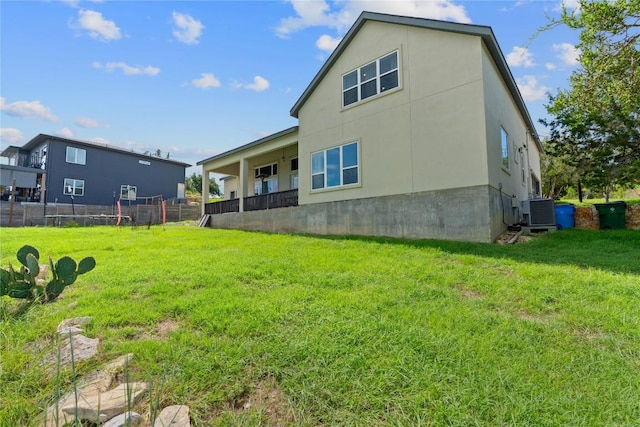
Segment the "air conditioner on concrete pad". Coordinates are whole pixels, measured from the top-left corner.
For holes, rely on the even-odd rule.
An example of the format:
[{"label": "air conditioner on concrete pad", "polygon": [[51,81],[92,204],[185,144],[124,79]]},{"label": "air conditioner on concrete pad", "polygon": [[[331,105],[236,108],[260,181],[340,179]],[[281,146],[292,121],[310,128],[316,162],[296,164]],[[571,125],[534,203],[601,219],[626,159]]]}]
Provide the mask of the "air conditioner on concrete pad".
[{"label": "air conditioner on concrete pad", "polygon": [[555,207],[553,199],[543,198],[536,199],[532,199],[521,201],[521,211],[523,223],[530,227],[537,227],[554,226],[556,225],[555,212]]}]

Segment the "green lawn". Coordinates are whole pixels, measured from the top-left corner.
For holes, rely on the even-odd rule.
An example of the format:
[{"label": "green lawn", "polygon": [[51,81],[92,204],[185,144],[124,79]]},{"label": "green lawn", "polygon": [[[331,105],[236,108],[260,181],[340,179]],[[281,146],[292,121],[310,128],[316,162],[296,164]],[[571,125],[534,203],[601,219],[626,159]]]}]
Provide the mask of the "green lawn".
[{"label": "green lawn", "polygon": [[[392,426],[639,426],[640,416],[640,232],[571,230],[552,233],[525,243],[506,246],[458,242],[297,236],[171,226],[133,229],[126,227],[0,229],[1,263],[5,269],[19,247],[28,243],[39,249],[42,256],[96,257],[96,269],[80,277],[55,303],[25,308],[14,300],[0,299],[0,427],[32,424],[53,399],[56,387],[53,376],[37,364],[45,352],[52,351],[56,325],[67,317],[94,316],[94,320],[84,334],[101,339],[99,358],[76,367],[82,374],[123,353],[136,354],[129,374],[132,379],[153,382],[152,398],[163,405],[187,403],[195,426],[321,425]],[[270,396],[261,400],[261,390]]]}]

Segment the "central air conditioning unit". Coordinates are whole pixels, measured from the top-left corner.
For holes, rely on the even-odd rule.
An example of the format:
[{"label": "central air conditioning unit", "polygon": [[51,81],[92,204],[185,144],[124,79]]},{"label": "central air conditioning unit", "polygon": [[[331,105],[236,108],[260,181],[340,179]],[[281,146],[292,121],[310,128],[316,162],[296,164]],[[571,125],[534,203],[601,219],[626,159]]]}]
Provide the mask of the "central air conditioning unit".
[{"label": "central air conditioning unit", "polygon": [[556,226],[554,199],[540,198],[538,199],[530,199],[521,202],[521,211],[523,222],[528,226]]}]

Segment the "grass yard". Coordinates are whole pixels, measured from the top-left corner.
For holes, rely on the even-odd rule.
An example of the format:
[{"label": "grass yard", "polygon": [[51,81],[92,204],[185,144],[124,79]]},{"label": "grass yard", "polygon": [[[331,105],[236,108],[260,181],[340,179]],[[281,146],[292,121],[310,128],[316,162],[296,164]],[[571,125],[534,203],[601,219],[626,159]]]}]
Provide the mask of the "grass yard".
[{"label": "grass yard", "polygon": [[[297,236],[171,226],[146,228],[29,228],[0,230],[2,268],[15,261],[15,250],[27,243],[39,249],[42,258],[95,256],[97,267],[64,291],[58,302],[26,308],[18,301],[0,297],[0,426],[35,425],[56,394],[55,375],[38,366],[39,359],[53,348],[56,324],[69,317],[94,316],[84,335],[101,341],[98,358],[76,366],[81,375],[128,351],[136,354],[128,376],[153,383],[151,402],[189,405],[194,426],[319,426],[640,426],[640,232],[571,230],[553,233],[522,244],[506,246],[458,242]],[[62,387],[72,387],[68,374]]]}]

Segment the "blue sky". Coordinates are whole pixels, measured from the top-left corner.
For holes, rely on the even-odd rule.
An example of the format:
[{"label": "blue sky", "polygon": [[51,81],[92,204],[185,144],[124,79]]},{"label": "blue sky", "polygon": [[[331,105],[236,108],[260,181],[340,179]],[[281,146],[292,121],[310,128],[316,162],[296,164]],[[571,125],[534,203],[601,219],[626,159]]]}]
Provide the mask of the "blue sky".
[{"label": "blue sky", "polygon": [[[141,152],[159,150],[177,160],[192,163],[297,124],[289,110],[362,10],[431,18],[491,26],[514,75],[534,122],[545,115],[546,92],[556,93],[559,88],[567,88],[569,74],[577,68],[576,33],[560,26],[531,39],[538,29],[560,13],[560,1],[455,1],[451,0],[383,1],[307,1],[0,1],[1,52],[0,73],[0,147],[23,144],[40,133],[105,143]],[[575,0],[569,1],[567,7],[575,7]],[[540,124],[539,133],[546,133]]]}]

